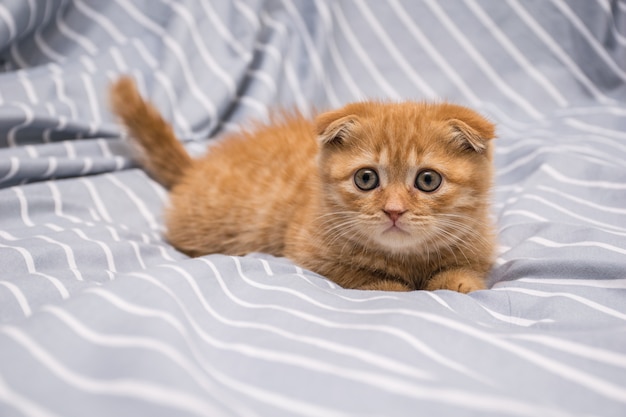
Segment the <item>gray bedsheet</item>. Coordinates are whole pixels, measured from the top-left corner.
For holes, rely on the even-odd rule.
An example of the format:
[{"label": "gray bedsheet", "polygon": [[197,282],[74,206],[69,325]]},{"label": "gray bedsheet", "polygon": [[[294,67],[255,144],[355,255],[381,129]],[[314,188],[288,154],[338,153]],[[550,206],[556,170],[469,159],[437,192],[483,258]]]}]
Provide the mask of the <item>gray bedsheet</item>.
[{"label": "gray bedsheet", "polygon": [[[0,416],[622,416],[626,415],[626,2],[605,0],[283,1],[3,0],[0,9]],[[296,107],[305,113],[365,98],[429,100],[449,100],[474,107],[498,124],[496,184],[492,212],[498,223],[500,251],[486,290],[464,295],[448,291],[397,293],[347,291],[285,260],[259,254],[238,258],[219,255],[190,259],[174,250],[162,237],[165,191],[138,168],[107,107],[106,86],[121,74],[130,74],[170,121],[192,154],[199,152],[222,133],[236,130],[253,119],[264,119],[272,106]]]}]

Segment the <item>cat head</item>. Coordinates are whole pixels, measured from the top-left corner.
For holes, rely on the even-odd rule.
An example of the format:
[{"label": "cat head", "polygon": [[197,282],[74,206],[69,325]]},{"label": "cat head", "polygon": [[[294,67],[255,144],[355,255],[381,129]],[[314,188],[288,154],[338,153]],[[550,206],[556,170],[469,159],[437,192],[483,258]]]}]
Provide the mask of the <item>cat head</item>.
[{"label": "cat head", "polygon": [[432,104],[411,102],[397,103],[366,102],[351,104],[341,109],[321,114],[315,122],[320,145],[319,168],[326,203],[333,220],[330,232],[332,239],[342,237],[370,244],[387,251],[404,253],[419,250],[426,245],[434,250],[446,245],[450,247],[484,220],[492,177],[492,148],[491,141],[494,137],[494,125],[472,110],[464,107],[446,103]]}]

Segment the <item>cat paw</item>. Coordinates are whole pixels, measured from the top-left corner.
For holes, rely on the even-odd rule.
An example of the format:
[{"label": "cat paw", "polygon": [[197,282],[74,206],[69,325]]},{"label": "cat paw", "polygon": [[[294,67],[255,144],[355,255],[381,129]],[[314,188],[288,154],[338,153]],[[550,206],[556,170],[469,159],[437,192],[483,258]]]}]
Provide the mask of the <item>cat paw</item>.
[{"label": "cat paw", "polygon": [[451,290],[466,294],[467,293],[478,290],[486,289],[486,287],[482,275],[474,271],[468,270],[460,270],[452,270],[444,271],[434,276],[427,285],[426,289],[431,291],[435,290],[444,289]]},{"label": "cat paw", "polygon": [[408,286],[408,285],[398,281],[390,280],[378,280],[361,286],[356,289],[363,290],[386,291],[406,292],[414,290]]},{"label": "cat paw", "polygon": [[486,288],[484,284],[482,282],[478,282],[467,280],[466,281],[460,282],[458,284],[456,289],[455,289],[457,292],[466,294],[473,291],[482,290]]}]

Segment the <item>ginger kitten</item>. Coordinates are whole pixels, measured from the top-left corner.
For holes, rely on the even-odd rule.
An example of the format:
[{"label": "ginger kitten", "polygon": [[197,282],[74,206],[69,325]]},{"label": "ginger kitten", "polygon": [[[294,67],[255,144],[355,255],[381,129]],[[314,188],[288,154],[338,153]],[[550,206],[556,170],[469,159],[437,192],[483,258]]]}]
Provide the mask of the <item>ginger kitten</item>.
[{"label": "ginger kitten", "polygon": [[495,244],[488,203],[493,174],[491,141],[494,137],[494,126],[474,111],[464,107],[448,104],[360,102],[321,114],[313,121],[298,115],[284,115],[249,132],[231,135],[213,145],[203,158],[191,159],[156,109],[142,99],[131,78],[122,78],[113,85],[111,92],[112,107],[143,151],[142,164],[153,177],[170,190],[170,205],[166,212],[167,238],[177,249],[191,256],[219,253],[234,255],[261,252],[289,258],[299,265],[325,276],[346,288],[399,291],[448,289],[466,293],[485,288],[484,279],[492,264]]}]

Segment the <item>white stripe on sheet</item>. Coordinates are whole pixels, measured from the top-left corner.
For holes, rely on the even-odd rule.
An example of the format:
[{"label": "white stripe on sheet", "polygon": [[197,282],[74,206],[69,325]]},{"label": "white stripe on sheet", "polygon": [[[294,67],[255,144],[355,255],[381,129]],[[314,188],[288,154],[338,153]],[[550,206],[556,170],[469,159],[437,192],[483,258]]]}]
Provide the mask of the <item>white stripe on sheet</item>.
[{"label": "white stripe on sheet", "polygon": [[505,83],[493,68],[467,39],[461,31],[449,17],[441,7],[441,6],[434,1],[430,0],[425,0],[425,3],[444,27],[462,47],[463,49],[481,69],[484,73],[502,92],[506,96],[514,102],[535,120],[539,120],[544,117],[537,109],[524,98],[514,91],[512,87]]},{"label": "white stripe on sheet", "polygon": [[59,417],[59,415],[45,409],[38,404],[27,397],[21,395],[13,389],[0,377],[0,402],[6,403],[11,407],[24,415],[35,417]]},{"label": "white stripe on sheet", "polygon": [[0,3],[0,19],[2,19],[6,25],[6,27],[8,30],[10,39],[14,39],[17,35],[16,28],[16,24],[12,16],[6,6]]},{"label": "white stripe on sheet", "polygon": [[425,98],[430,99],[435,99],[437,96],[436,92],[428,85],[426,81],[421,78],[415,71],[403,55],[394,44],[393,40],[386,34],[385,30],[381,25],[363,0],[357,0],[355,3],[357,7],[371,26],[373,30],[384,46],[387,51],[393,58],[393,59]]},{"label": "white stripe on sheet", "polygon": [[394,100],[400,100],[401,96],[386,80],[386,79],[368,55],[363,46],[350,28],[350,25],[340,5],[333,2],[332,7],[333,15],[341,32],[349,43],[360,60],[367,70],[370,75],[381,88],[386,96]]},{"label": "white stripe on sheet", "polygon": [[226,415],[202,398],[196,397],[179,390],[146,382],[129,379],[109,380],[99,380],[82,375],[66,367],[29,336],[21,330],[10,326],[0,327],[0,333],[5,335],[21,346],[59,379],[75,388],[89,393],[102,394],[143,399],[151,402],[183,411],[197,413],[201,415],[206,413],[217,416]]},{"label": "white stripe on sheet", "polygon": [[503,30],[498,26],[480,6],[475,0],[464,0],[465,3],[481,22],[490,32],[498,42],[502,45],[518,64],[522,68],[526,71],[531,78],[541,85],[550,95],[559,106],[563,107],[569,104],[567,100],[558,90],[524,55],[509,38],[505,35]]},{"label": "white stripe on sheet", "polygon": [[189,58],[182,47],[176,42],[172,38],[164,29],[155,23],[127,0],[115,0],[116,3],[123,7],[126,12],[139,24],[160,37],[163,41],[165,46],[173,53],[179,63],[182,72],[189,87],[191,94],[200,102],[211,118],[215,118],[216,114],[216,109],[215,105],[207,95],[202,90],[197,83],[196,77],[192,74],[189,63]]},{"label": "white stripe on sheet", "polygon": [[535,35],[540,38],[555,56],[564,63],[565,67],[568,68],[576,79],[587,88],[587,89],[599,102],[607,104],[616,102],[604,94],[599,89],[586,75],[581,69],[552,37],[537,22],[519,2],[518,0],[506,0],[511,8],[528,26]]},{"label": "white stripe on sheet", "polygon": [[[465,392],[457,390],[443,390],[426,386],[412,387],[403,381],[378,375],[370,379],[366,373],[360,372],[354,375],[346,369],[334,365],[331,369],[323,366],[312,368],[317,372],[337,372],[339,378],[354,379],[366,384],[373,384],[381,389],[411,397],[424,400],[462,405],[471,409],[495,411],[513,411],[513,415],[531,416],[537,413],[548,415],[562,415],[548,408],[535,407],[503,397],[490,397],[475,393]],[[283,352],[275,355],[259,349],[243,349],[243,345],[233,346],[226,344],[222,348],[232,348],[244,355],[258,355],[266,360],[290,363],[294,366],[307,366],[305,362],[300,361]],[[192,327],[202,340],[211,345],[222,346],[216,339],[204,333],[199,325],[193,324],[194,319],[185,313],[187,320],[192,322]],[[146,280],[156,286],[161,288],[169,293],[174,299],[176,295],[153,278],[143,274],[136,274],[132,275]],[[194,291],[200,300],[204,299],[197,287]],[[212,315],[217,314],[204,302],[204,308],[208,308]],[[315,415],[301,409],[298,411],[304,415]],[[188,275],[186,280],[193,285],[195,281]],[[183,269],[178,270],[183,276],[187,275]],[[180,308],[184,310],[186,308],[178,301]],[[325,410],[332,415],[336,415],[330,410]],[[252,326],[259,326],[255,322]],[[213,265],[208,264],[213,270]]]}]

